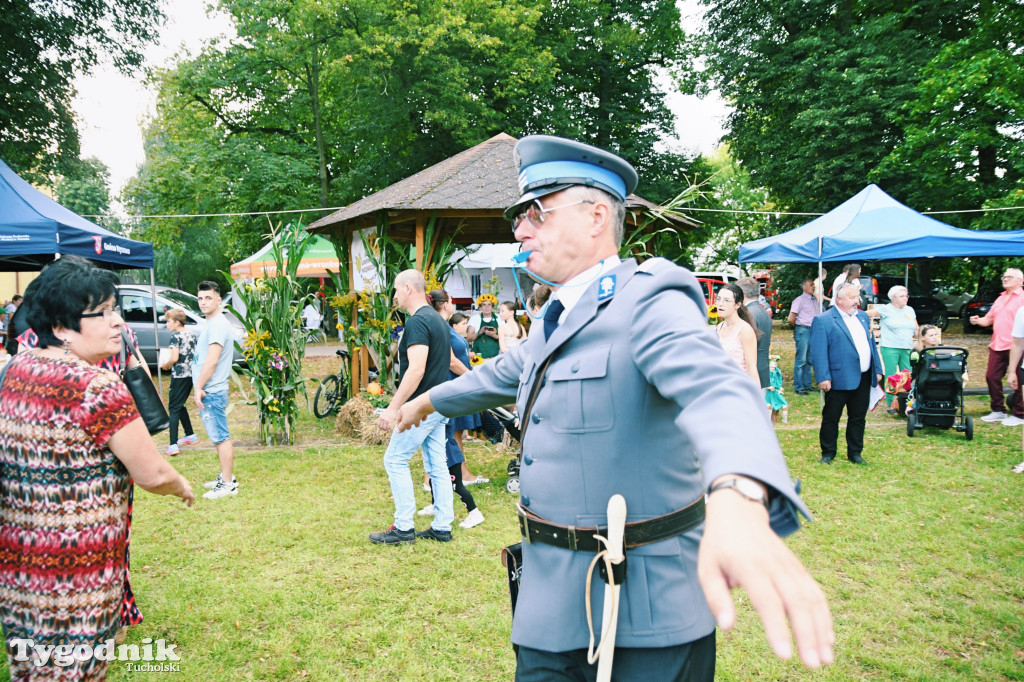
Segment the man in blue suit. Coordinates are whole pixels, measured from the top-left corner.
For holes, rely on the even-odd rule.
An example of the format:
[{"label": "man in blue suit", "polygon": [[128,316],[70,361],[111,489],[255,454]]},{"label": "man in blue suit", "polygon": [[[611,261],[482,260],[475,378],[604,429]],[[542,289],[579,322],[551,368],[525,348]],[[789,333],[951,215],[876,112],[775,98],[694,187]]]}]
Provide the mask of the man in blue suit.
[{"label": "man in blue suit", "polygon": [[[657,680],[713,681],[716,622],[726,630],[736,621],[729,588],[742,585],[760,614],[775,653],[787,658],[793,654],[785,619],[790,618],[800,658],[813,668],[832,661],[833,630],[823,592],[778,537],[796,530],[804,507],[794,489],[759,389],[727,356],[707,323],[703,295],[694,275],[664,259],[620,260],[626,199],[639,182],[635,170],[620,157],[578,142],[542,135],[523,138],[515,147],[521,196],[506,213],[522,246],[525,270],[554,288],[538,333],[467,375],[433,388],[401,408],[399,429],[416,423],[435,410],[444,415],[468,414],[516,400],[522,425],[521,495],[518,513],[524,538],[522,570],[511,638],[517,646],[517,682],[594,679],[596,667],[589,662],[587,604],[602,613],[606,586],[588,577],[611,496],[621,494],[627,502],[626,575],[621,585],[613,675],[622,682]],[[595,637],[603,638],[600,621],[595,623]]]},{"label": "man in blue suit", "polygon": [[854,284],[842,284],[834,295],[834,307],[813,319],[811,326],[810,351],[812,365],[821,389],[826,392],[819,437],[822,464],[831,464],[836,455],[839,421],[845,407],[848,417],[846,435],[848,460],[855,464],[867,464],[861,456],[864,443],[864,432],[871,388],[882,380],[882,367],[878,353],[870,332],[870,320],[863,311],[858,310],[860,289]]}]

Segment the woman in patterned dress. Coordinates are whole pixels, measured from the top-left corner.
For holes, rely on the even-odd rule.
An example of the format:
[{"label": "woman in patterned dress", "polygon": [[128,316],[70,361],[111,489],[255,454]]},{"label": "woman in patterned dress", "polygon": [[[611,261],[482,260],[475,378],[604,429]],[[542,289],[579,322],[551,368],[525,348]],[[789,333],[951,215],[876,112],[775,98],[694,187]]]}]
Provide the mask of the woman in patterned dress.
[{"label": "woman in patterned dress", "polygon": [[189,483],[160,456],[125,386],[117,375],[94,365],[120,350],[123,321],[116,306],[116,276],[76,257],[64,257],[47,267],[25,292],[28,322],[39,337],[39,347],[10,359],[0,389],[0,620],[7,643],[8,661],[12,680],[47,679],[102,680],[110,663],[89,656],[59,667],[52,657],[39,667],[31,659],[18,661],[16,640],[32,639],[36,646],[72,646],[85,653],[114,638],[121,618],[130,480],[153,493],[177,496],[190,505],[195,499]]}]

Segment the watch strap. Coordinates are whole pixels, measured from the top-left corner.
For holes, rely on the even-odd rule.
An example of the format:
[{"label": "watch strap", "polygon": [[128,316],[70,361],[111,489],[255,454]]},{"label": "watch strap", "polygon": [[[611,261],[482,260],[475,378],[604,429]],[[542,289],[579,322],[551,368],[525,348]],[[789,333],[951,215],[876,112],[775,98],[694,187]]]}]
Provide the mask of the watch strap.
[{"label": "watch strap", "polygon": [[[722,489],[732,489],[746,499],[763,504],[767,509],[768,503],[767,492],[763,491],[761,496],[757,497],[753,497],[740,488],[740,478],[735,477],[713,485],[710,489],[708,495]],[[760,487],[756,482],[750,480],[750,484]]]}]

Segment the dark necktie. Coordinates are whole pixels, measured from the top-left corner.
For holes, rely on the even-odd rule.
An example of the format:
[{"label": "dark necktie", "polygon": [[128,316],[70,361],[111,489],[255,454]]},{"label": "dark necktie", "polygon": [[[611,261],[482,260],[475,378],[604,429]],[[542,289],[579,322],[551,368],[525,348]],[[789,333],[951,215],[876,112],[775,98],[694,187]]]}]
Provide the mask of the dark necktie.
[{"label": "dark necktie", "polygon": [[549,339],[559,323],[559,318],[565,308],[560,300],[554,299],[549,304],[544,316],[544,326],[545,340]]}]

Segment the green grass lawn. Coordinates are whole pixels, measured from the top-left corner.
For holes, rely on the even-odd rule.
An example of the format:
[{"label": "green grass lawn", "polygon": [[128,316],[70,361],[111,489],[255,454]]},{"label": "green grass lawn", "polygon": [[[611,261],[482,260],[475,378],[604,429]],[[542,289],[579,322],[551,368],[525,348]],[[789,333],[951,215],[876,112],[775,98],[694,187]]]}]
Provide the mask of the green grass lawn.
[{"label": "green grass lawn", "polygon": [[[487,521],[468,531],[456,527],[452,544],[421,541],[412,546],[382,547],[369,544],[367,534],[391,525],[393,507],[379,447],[362,447],[334,436],[331,423],[303,416],[296,447],[266,448],[258,446],[252,408],[242,405],[230,415],[239,448],[235,470],[241,486],[239,495],[216,501],[199,500],[191,510],[170,499],[137,492],[132,547],[132,582],[146,622],[129,630],[129,644],[162,637],[177,646],[182,659],[175,680],[511,680],[514,671],[507,590],[498,552],[518,538],[513,499],[503,488],[509,453],[476,442],[466,448],[471,467],[492,482],[471,488]],[[1021,429],[977,422],[974,442],[955,432],[926,429],[909,440],[903,422],[878,412],[870,414],[864,455],[869,467],[846,464],[843,447],[831,468],[817,464],[818,396],[797,397],[789,391],[790,423],[776,429],[793,476],[800,478],[815,521],[787,541],[828,594],[837,633],[836,663],[816,673],[774,658],[742,592],[733,593],[741,608],[736,630],[719,638],[718,677],[723,680],[858,679],[1024,679],[1024,504],[1021,493],[1024,477],[1011,475],[1010,467],[1021,460]],[[200,445],[172,461],[197,489],[218,472],[214,450]],[[792,333],[777,327],[774,346],[791,388]],[[972,386],[983,381],[985,355],[979,338],[972,339]],[[306,375],[320,378],[334,368],[334,359],[310,359]],[[970,397],[966,408],[976,419],[989,411],[986,398]],[[430,501],[419,485],[423,467],[413,460],[419,506]],[[146,675],[113,666],[109,679],[120,680]],[[465,508],[456,500],[457,517],[464,518]],[[419,529],[429,521],[417,516]]]}]

